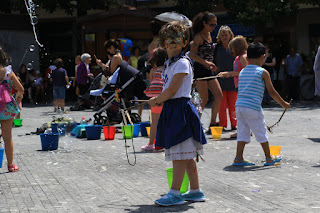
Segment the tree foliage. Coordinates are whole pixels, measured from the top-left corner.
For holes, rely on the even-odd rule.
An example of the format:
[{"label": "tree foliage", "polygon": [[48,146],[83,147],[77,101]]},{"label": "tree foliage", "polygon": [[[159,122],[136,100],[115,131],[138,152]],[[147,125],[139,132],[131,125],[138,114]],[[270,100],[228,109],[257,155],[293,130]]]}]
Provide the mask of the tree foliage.
[{"label": "tree foliage", "polygon": [[222,5],[226,8],[227,12],[240,22],[246,24],[259,23],[263,23],[275,20],[283,16],[288,16],[296,14],[299,8],[299,4],[310,4],[316,6],[320,6],[320,0],[200,0],[197,1],[193,0],[176,0],[176,8],[178,8],[178,12],[180,12],[189,17],[194,17],[197,13],[205,11],[214,11],[215,5]]},{"label": "tree foliage", "polygon": [[[76,11],[77,16],[81,16],[86,15],[88,10],[93,9],[109,10],[111,6],[118,5],[122,2],[121,1],[115,0],[33,0],[33,2],[46,10],[51,13],[55,12],[59,8],[64,10],[66,14],[72,14]],[[19,11],[22,13],[27,13],[25,5],[24,0],[1,0],[2,4],[1,3],[0,11],[6,13],[11,13],[14,11]]]}]

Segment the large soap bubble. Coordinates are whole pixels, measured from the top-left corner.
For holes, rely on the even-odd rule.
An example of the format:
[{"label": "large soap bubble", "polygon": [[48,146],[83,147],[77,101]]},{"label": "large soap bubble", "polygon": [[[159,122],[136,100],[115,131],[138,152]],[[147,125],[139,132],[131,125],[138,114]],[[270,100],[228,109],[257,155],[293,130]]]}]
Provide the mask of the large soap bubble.
[{"label": "large soap bubble", "polygon": [[27,70],[29,70],[29,71],[33,69],[33,67],[32,63],[28,63],[27,66]]}]

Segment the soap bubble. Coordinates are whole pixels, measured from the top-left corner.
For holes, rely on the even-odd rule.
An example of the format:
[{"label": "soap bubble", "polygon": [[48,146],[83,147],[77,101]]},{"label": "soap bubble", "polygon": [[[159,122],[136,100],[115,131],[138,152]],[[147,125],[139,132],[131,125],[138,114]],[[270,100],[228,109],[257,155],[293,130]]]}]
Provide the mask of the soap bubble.
[{"label": "soap bubble", "polygon": [[33,68],[33,67],[32,63],[28,63],[27,66],[27,70],[32,70]]},{"label": "soap bubble", "polygon": [[35,50],[35,46],[34,45],[30,45],[29,47],[29,51],[32,52]]},{"label": "soap bubble", "polygon": [[31,23],[32,25],[36,25],[38,23],[38,19],[37,16],[32,16],[31,19]]}]

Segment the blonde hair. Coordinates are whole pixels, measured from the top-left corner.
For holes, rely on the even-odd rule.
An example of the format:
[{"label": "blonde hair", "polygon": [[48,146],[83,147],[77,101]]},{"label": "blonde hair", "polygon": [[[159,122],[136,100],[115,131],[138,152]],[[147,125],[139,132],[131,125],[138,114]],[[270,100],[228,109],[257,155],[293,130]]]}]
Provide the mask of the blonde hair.
[{"label": "blonde hair", "polygon": [[248,44],[246,40],[243,36],[239,35],[241,36],[237,36],[230,41],[228,47],[231,53],[235,56],[239,56],[246,52],[248,47]]},{"label": "blonde hair", "polygon": [[230,40],[229,43],[234,37],[234,35],[230,27],[226,25],[222,25],[219,30],[216,39],[217,37],[217,43],[220,44],[222,43],[221,38],[222,31],[223,32],[228,32],[230,36]]}]

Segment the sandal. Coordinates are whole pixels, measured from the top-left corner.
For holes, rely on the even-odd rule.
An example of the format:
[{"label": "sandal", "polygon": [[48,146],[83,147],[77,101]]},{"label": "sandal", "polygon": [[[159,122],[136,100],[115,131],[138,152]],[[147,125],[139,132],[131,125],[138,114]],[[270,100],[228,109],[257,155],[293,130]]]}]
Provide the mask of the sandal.
[{"label": "sandal", "polygon": [[237,137],[237,133],[233,133],[235,134],[230,135],[230,138],[236,139]]},{"label": "sandal", "polygon": [[19,171],[19,167],[14,164],[13,164],[9,166],[8,167],[9,172],[14,172]]},{"label": "sandal", "polygon": [[265,162],[264,165],[265,166],[270,166],[275,164],[276,163],[281,161],[282,159],[282,157],[275,159],[270,159],[268,158],[265,160],[269,161],[273,161],[269,163]]},{"label": "sandal", "polygon": [[249,161],[243,160],[236,158],[234,159],[238,161],[241,163],[234,163],[231,165],[236,166],[246,166],[255,165],[255,164]]}]

